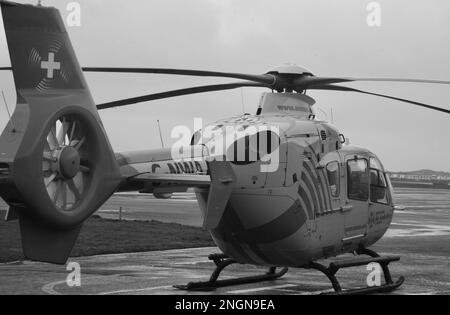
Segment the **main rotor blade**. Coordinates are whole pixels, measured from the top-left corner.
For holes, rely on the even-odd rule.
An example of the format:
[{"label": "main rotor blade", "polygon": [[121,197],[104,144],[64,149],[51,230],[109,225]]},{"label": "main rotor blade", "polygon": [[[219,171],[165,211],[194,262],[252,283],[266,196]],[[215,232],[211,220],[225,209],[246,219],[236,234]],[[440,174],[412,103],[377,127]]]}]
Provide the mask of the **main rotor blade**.
[{"label": "main rotor blade", "polygon": [[411,83],[416,83],[435,84],[441,84],[450,85],[450,81],[440,80],[434,80],[418,79],[398,78],[351,78],[350,81],[357,81],[364,82],[362,81],[375,82],[390,82]]},{"label": "main rotor blade", "polygon": [[293,85],[296,90],[301,90],[308,89],[313,86],[331,84],[337,83],[356,82],[386,82],[409,83],[413,83],[436,84],[441,84],[450,85],[450,81],[440,80],[411,79],[405,78],[341,78],[325,77],[305,76],[307,77],[302,77],[295,80]]},{"label": "main rotor blade", "polygon": [[195,94],[209,92],[233,89],[243,87],[263,87],[270,88],[270,86],[266,84],[256,83],[243,81],[245,82],[239,82],[227,84],[210,85],[206,86],[201,86],[183,89],[164,92],[160,93],[145,95],[143,96],[125,99],[97,105],[97,109],[101,110],[109,108],[118,107],[154,100],[169,98],[178,96]]},{"label": "main rotor blade", "polygon": [[265,84],[272,85],[274,84],[276,80],[274,76],[267,74],[258,75],[235,73],[230,73],[210,71],[179,69],[150,68],[128,68],[94,67],[85,67],[81,69],[85,72],[96,72],[119,73],[130,73],[153,74],[183,75],[188,76],[215,77],[222,77],[239,79],[252,81]]},{"label": "main rotor blade", "polygon": [[0,71],[12,71],[12,67],[0,67]]},{"label": "main rotor blade", "polygon": [[407,103],[418,106],[450,114],[450,110],[445,109],[426,104],[419,102],[414,101],[397,97],[381,94],[370,92],[352,88],[341,86],[328,85],[325,85],[321,86],[313,86],[308,89],[319,90],[327,90],[347,92],[354,92],[359,93],[376,96],[380,97],[394,100]]}]

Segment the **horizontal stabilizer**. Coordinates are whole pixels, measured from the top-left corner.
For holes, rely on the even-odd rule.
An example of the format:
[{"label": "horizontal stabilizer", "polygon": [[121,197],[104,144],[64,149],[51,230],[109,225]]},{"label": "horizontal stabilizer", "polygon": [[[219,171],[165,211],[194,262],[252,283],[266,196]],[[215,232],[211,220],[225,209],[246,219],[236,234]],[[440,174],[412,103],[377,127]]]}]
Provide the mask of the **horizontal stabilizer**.
[{"label": "horizontal stabilizer", "polygon": [[139,181],[147,183],[151,183],[160,185],[164,185],[183,186],[190,187],[209,186],[211,181],[209,175],[204,175],[182,174],[161,174],[143,173],[129,179],[131,181]]}]

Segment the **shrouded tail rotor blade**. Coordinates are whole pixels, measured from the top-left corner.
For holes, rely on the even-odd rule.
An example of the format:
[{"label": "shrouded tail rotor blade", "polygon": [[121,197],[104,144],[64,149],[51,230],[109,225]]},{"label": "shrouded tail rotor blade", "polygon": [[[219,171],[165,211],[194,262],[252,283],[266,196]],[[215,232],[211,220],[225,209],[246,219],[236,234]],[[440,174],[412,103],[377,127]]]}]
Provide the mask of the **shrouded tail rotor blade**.
[{"label": "shrouded tail rotor blade", "polygon": [[125,106],[143,102],[174,97],[201,93],[233,89],[243,87],[262,87],[271,88],[268,85],[259,83],[249,82],[237,82],[235,83],[223,84],[203,86],[195,87],[152,94],[131,98],[125,99],[97,105],[97,109],[101,110],[109,108]]},{"label": "shrouded tail rotor blade", "polygon": [[397,97],[381,94],[370,92],[352,88],[342,86],[324,85],[322,86],[314,86],[309,88],[309,89],[314,90],[329,90],[333,91],[352,92],[375,96],[394,100],[407,103],[425,108],[450,114],[450,110],[445,109],[426,104],[419,102],[414,101]]},{"label": "shrouded tail rotor blade", "polygon": [[176,69],[152,68],[121,68],[99,67],[85,67],[81,69],[85,72],[95,72],[118,73],[130,73],[153,74],[182,75],[189,76],[212,77],[217,77],[232,78],[252,81],[265,84],[272,85],[274,84],[276,79],[271,75],[267,74],[257,75],[250,74],[232,73],[209,71],[194,70]]}]

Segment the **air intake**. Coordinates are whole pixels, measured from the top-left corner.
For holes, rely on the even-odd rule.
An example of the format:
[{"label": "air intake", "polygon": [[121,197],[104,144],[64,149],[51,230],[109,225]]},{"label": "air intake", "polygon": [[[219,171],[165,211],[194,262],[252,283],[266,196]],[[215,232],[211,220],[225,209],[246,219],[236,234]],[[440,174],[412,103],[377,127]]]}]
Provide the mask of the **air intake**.
[{"label": "air intake", "polygon": [[10,169],[8,164],[4,163],[0,163],[0,175],[1,177],[5,176],[9,176],[10,174]]}]

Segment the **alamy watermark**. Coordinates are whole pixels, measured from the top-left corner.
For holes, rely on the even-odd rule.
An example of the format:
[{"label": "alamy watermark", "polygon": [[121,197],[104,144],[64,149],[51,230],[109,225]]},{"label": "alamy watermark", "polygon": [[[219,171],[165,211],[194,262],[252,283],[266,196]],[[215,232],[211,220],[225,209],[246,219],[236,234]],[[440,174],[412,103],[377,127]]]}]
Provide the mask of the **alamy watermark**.
[{"label": "alamy watermark", "polygon": [[[81,14],[82,12],[80,3],[76,1],[72,1],[68,2],[65,8],[67,15],[65,21],[67,26],[70,27],[81,27]],[[44,1],[42,0],[38,0],[38,6],[42,6],[44,5]]]},{"label": "alamy watermark", "polygon": [[367,4],[366,10],[370,13],[367,16],[366,21],[368,26],[371,27],[381,27],[381,6],[379,2],[374,1]]},{"label": "alamy watermark", "polygon": [[203,122],[201,118],[194,118],[194,129],[199,131],[193,133],[188,126],[177,126],[172,129],[171,137],[177,140],[171,148],[171,153],[172,159],[176,162],[202,160],[206,156],[193,156],[193,147],[186,144],[202,145],[209,151],[205,160],[212,161],[229,161],[235,163],[245,163],[250,164],[254,162],[261,162],[260,168],[261,172],[275,172],[279,169],[280,153],[279,149],[281,141],[279,128],[276,126],[248,124],[212,125],[203,128]]},{"label": "alamy watermark", "polygon": [[381,286],[381,281],[382,269],[380,265],[380,264],[372,262],[373,263],[368,264],[366,268],[366,270],[370,272],[369,273],[366,279],[367,285],[369,287],[377,287]]},{"label": "alamy watermark", "polygon": [[67,26],[72,27],[81,27],[81,16],[82,12],[80,3],[76,2],[69,2],[66,7],[66,11],[68,12],[66,19]]},{"label": "alamy watermark", "polygon": [[66,279],[66,283],[68,287],[80,287],[81,285],[81,267],[79,263],[75,262],[70,262],[69,264],[68,262],[66,269],[69,273]]}]

